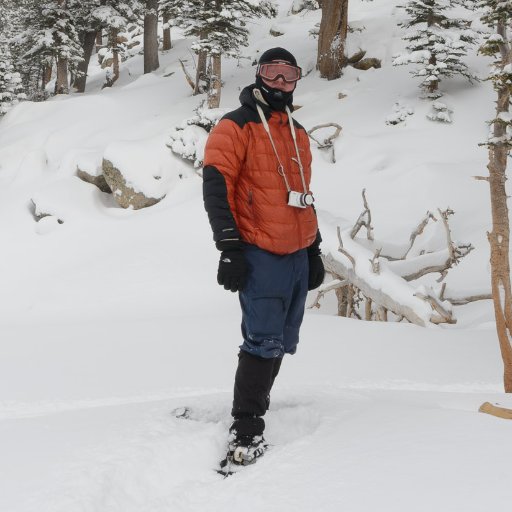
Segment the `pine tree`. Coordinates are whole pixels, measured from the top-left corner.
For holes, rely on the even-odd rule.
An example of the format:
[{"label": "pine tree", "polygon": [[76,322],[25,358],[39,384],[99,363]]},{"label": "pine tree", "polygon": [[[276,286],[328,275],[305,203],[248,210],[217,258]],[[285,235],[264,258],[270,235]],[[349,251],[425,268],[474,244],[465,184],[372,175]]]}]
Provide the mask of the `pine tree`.
[{"label": "pine tree", "polygon": [[82,47],[82,55],[83,59],[78,66],[78,72],[72,83],[77,92],[85,92],[87,77],[87,72],[94,47],[96,42],[97,34],[101,32],[102,27],[101,24],[95,16],[95,11],[106,2],[103,0],[68,0],[70,10],[73,15],[76,28],[78,32],[80,43]]},{"label": "pine tree", "polygon": [[22,80],[20,74],[15,71],[12,62],[12,58],[6,40],[0,42],[0,116],[4,115],[7,112],[20,101],[26,98],[23,88]]},{"label": "pine tree", "polygon": [[464,76],[470,80],[475,79],[462,59],[467,53],[469,47],[476,42],[476,33],[469,28],[470,23],[466,20],[449,16],[449,11],[455,4],[463,0],[410,0],[405,6],[401,6],[409,16],[409,20],[400,25],[410,30],[403,38],[409,42],[407,46],[408,53],[395,57],[393,64],[398,65],[414,63],[421,65],[413,72],[413,76],[422,78],[421,86],[429,98],[437,98],[442,95],[439,90],[439,84],[443,77],[450,77],[457,74]]},{"label": "pine tree", "polygon": [[15,72],[21,76],[24,92],[32,90],[31,83],[34,76],[36,84],[39,77],[39,68],[28,65],[22,57],[28,49],[22,46],[18,40],[19,34],[23,32],[24,28],[24,23],[29,17],[28,12],[33,6],[33,0],[0,0],[0,37],[4,46],[4,51],[9,51],[9,61]]},{"label": "pine tree", "polygon": [[176,18],[178,17],[180,4],[182,3],[181,0],[159,0],[159,10],[162,15],[163,23],[163,51],[170,50],[172,46],[171,41],[171,27],[176,24]]},{"label": "pine tree", "polygon": [[111,87],[119,77],[120,73],[120,61],[122,52],[126,49],[124,45],[124,40],[120,34],[125,31],[130,23],[138,23],[143,11],[143,6],[139,0],[103,0],[101,6],[94,10],[92,17],[98,22],[100,26],[106,29],[108,38],[106,51],[111,53],[113,58],[112,71],[108,71],[104,87]]},{"label": "pine tree", "polygon": [[211,109],[220,105],[221,84],[221,56],[239,57],[241,47],[248,45],[248,37],[247,20],[259,17],[270,17],[275,15],[276,11],[272,3],[268,0],[183,0],[179,9],[177,20],[179,26],[185,29],[185,35],[195,37],[192,49],[200,56],[210,56],[210,70],[208,78],[208,103]]},{"label": "pine tree", "polygon": [[55,60],[57,67],[57,77],[55,87],[55,94],[65,94],[69,93],[68,72],[77,73],[79,64],[82,59],[82,50],[71,12],[67,8],[67,0],[47,0],[42,2],[38,2],[32,6],[30,18],[26,20],[27,28],[21,37],[21,43],[29,48],[23,57],[27,61],[36,61],[43,68],[42,72],[44,76],[47,69],[52,67]]},{"label": "pine tree", "polygon": [[504,367],[504,386],[506,392],[512,393],[512,297],[509,254],[510,232],[509,213],[507,204],[506,175],[508,158],[512,149],[512,115],[510,110],[512,99],[512,0],[481,0],[479,4],[485,13],[481,20],[492,29],[493,33],[489,35],[481,49],[481,53],[495,58],[489,78],[493,83],[497,96],[495,117],[491,122],[491,131],[486,145],[489,151],[488,178],[491,194],[492,230],[488,235],[491,251],[491,281],[497,331]]}]

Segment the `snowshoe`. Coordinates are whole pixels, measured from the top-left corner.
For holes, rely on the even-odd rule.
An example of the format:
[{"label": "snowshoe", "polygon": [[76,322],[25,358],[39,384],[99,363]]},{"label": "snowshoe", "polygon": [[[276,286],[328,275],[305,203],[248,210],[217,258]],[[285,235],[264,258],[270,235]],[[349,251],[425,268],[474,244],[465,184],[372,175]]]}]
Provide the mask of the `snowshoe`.
[{"label": "snowshoe", "polygon": [[268,445],[262,436],[236,436],[231,433],[231,438],[228,443],[228,449],[226,457],[220,462],[220,466],[218,473],[226,477],[238,471],[241,467],[253,464],[264,454],[268,447]]}]

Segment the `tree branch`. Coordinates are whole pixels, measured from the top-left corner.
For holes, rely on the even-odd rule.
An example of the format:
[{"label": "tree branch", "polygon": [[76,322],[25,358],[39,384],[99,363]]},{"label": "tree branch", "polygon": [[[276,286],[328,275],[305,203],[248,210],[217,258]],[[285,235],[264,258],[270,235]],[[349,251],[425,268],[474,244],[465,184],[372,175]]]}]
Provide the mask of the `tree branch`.
[{"label": "tree branch", "polygon": [[366,193],[366,189],[362,189],[362,193],[364,208],[363,212],[359,216],[350,234],[350,238],[354,239],[357,234],[362,227],[366,227],[367,231],[367,239],[372,241],[374,240],[372,232],[373,232],[373,228],[371,225],[371,212],[369,208],[365,193]]},{"label": "tree branch", "polygon": [[187,71],[184,63],[181,59],[179,59],[182,69],[185,75],[187,81],[193,90],[195,90],[195,84],[193,80]]}]

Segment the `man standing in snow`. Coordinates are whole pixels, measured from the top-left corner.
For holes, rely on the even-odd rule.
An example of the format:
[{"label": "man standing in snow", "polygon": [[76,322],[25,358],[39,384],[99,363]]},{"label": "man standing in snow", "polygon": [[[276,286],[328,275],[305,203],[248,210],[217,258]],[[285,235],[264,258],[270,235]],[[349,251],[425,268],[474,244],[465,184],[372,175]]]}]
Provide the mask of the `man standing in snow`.
[{"label": "man standing in snow", "polygon": [[236,373],[228,455],[224,464],[250,464],[263,454],[266,446],[263,437],[265,424],[263,417],[269,405],[270,390],[279,371],[284,354],[295,354],[307,293],[321,284],[325,273],[320,254],[320,235],[313,203],[314,199],[309,189],[312,160],[307,132],[291,116],[293,92],[302,74],[294,56],[284,48],[273,48],[263,53],[258,64],[255,83],[245,88],[240,95],[241,107],[225,115],[211,133],[206,144],[203,177],[204,202],[209,218],[217,248],[221,252],[217,280],[227,290],[238,292],[242,311],[242,327],[243,343],[240,347],[238,368]]}]

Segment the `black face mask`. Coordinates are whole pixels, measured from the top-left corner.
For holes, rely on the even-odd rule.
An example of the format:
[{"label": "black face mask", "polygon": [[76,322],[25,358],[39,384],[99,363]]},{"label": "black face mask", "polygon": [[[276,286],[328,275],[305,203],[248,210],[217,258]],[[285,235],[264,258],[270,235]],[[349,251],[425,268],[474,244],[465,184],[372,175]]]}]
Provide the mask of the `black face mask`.
[{"label": "black face mask", "polygon": [[290,106],[293,101],[293,91],[287,92],[282,91],[268,86],[262,81],[261,77],[257,76],[255,82],[257,87],[261,92],[263,97],[273,110],[281,111],[285,111],[286,106]]}]

